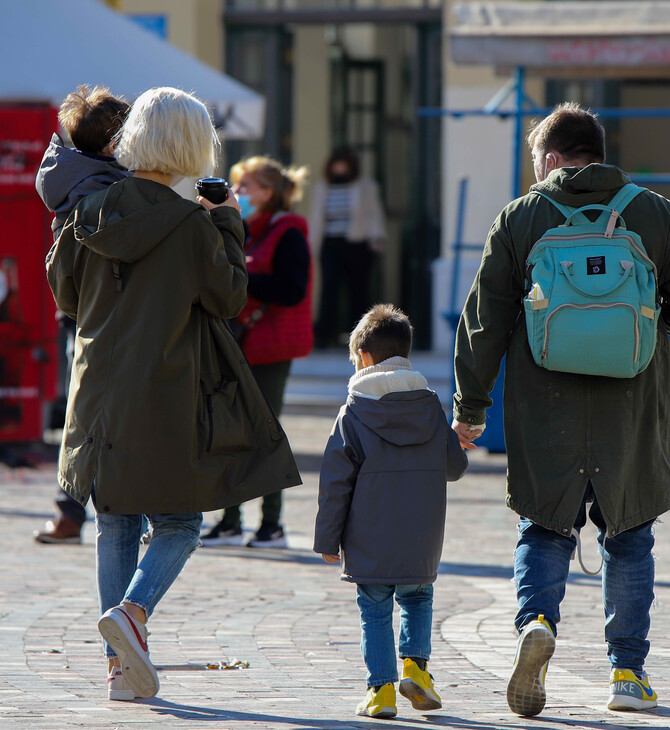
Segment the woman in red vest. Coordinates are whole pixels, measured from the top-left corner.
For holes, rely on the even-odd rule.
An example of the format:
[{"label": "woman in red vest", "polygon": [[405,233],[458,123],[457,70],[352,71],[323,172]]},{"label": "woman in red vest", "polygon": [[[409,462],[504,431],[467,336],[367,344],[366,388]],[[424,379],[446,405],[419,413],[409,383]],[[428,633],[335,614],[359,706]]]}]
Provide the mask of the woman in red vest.
[{"label": "woman in red vest", "polygon": [[[267,157],[252,157],[233,166],[231,176],[234,192],[239,202],[246,229],[245,252],[249,279],[247,304],[235,321],[238,337],[260,387],[276,414],[280,415],[285,387],[292,359],[308,355],[313,346],[312,313],[312,264],[307,223],[303,217],[291,212],[292,204],[301,198],[306,169],[283,168],[281,164]],[[263,497],[261,526],[247,545],[251,547],[286,547],[286,540],[280,520],[282,500],[282,491]],[[242,544],[242,530],[240,510],[238,506],[225,509],[222,520],[201,538],[204,546]]]}]

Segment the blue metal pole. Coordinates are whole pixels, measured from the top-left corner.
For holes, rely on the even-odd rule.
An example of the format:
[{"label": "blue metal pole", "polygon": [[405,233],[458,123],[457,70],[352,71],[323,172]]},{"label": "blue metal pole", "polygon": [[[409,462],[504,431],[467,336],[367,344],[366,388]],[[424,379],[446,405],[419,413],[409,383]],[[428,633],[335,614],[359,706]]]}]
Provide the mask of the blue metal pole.
[{"label": "blue metal pole", "polygon": [[466,207],[468,181],[468,177],[462,177],[459,183],[458,202],[456,226],[455,239],[453,247],[452,278],[448,316],[449,322],[455,332],[460,313],[457,309],[458,305],[458,298],[460,279],[460,266],[464,241],[463,236]]},{"label": "blue metal pole", "polygon": [[513,164],[512,199],[516,199],[520,196],[521,186],[521,152],[523,136],[523,105],[525,97],[524,85],[525,77],[525,69],[517,66],[516,73],[515,116],[514,121],[513,146],[512,144]]}]

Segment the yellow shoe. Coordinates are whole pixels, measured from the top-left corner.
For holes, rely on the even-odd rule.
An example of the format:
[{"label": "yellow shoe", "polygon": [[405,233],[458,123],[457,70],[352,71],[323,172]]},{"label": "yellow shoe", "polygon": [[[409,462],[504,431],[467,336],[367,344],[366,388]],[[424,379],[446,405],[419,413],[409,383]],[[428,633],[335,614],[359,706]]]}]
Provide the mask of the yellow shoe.
[{"label": "yellow shoe", "polygon": [[510,708],[513,712],[521,716],[535,716],[541,712],[546,702],[545,681],[548,663],[555,650],[555,638],[550,625],[541,613],[537,619],[526,625],[520,635],[512,674],[507,687],[507,701]]},{"label": "yellow shoe", "polygon": [[399,687],[400,694],[409,699],[413,707],[418,710],[429,710],[438,709],[442,707],[441,699],[435,690],[432,676],[428,671],[422,670],[419,667],[411,658],[404,658],[403,663],[403,672]]},{"label": "yellow shoe", "polygon": [[645,672],[640,679],[632,670],[613,668],[610,679],[610,696],[606,707],[611,710],[646,710],[657,706],[657,695],[650,686],[649,678]]},{"label": "yellow shoe", "polygon": [[397,715],[395,686],[391,683],[387,683],[376,692],[374,687],[369,687],[366,696],[365,700],[358,705],[356,711],[357,715],[381,718],[391,718]]}]

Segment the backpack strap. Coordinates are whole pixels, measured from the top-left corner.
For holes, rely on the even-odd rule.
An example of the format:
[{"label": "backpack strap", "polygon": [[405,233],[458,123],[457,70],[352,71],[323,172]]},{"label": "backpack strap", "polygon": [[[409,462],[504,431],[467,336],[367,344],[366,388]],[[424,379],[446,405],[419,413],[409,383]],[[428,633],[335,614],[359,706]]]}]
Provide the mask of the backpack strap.
[{"label": "backpack strap", "polygon": [[621,227],[626,228],[625,223],[620,214],[628,204],[640,193],[646,189],[632,183],[628,183],[621,187],[607,205],[605,210],[598,219],[597,222],[602,224],[606,228],[605,236],[610,239],[618,219]]},{"label": "backpack strap", "polygon": [[620,188],[608,204],[610,208],[615,209],[620,213],[624,210],[627,205],[639,194],[647,189],[632,183],[628,183]]},{"label": "backpack strap", "polygon": [[589,223],[588,218],[582,213],[577,211],[580,210],[560,203],[544,193],[534,190],[532,192],[544,198],[550,202],[564,215],[566,219],[570,218],[571,216],[575,223],[580,224]]}]

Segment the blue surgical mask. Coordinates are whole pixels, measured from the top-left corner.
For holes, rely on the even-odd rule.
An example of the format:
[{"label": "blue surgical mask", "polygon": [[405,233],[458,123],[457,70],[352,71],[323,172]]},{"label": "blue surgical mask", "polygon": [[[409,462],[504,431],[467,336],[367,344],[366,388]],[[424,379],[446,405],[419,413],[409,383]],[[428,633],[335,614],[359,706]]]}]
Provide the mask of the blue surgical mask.
[{"label": "blue surgical mask", "polygon": [[247,219],[253,215],[257,210],[257,206],[253,205],[250,200],[250,195],[246,194],[239,194],[236,196],[239,206],[240,204],[240,214],[243,219]]}]

